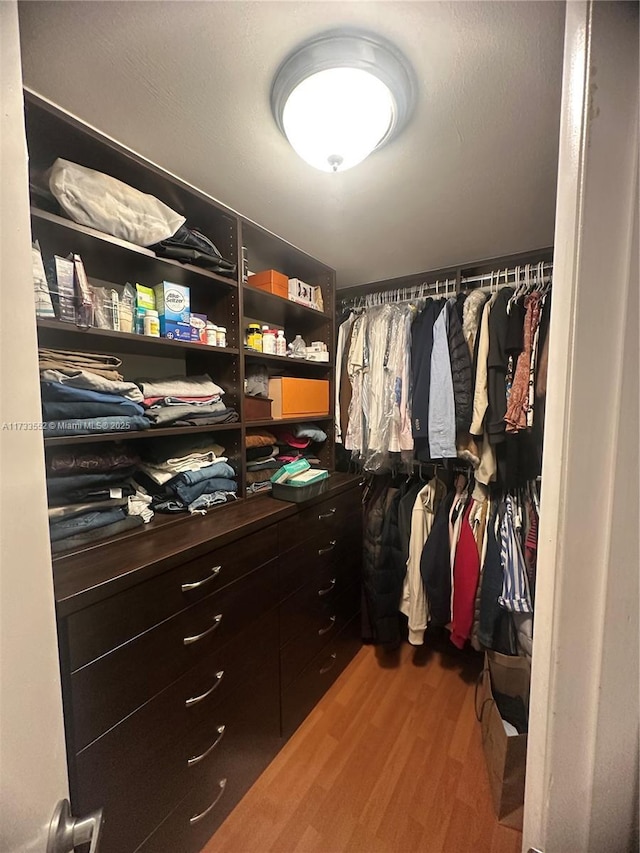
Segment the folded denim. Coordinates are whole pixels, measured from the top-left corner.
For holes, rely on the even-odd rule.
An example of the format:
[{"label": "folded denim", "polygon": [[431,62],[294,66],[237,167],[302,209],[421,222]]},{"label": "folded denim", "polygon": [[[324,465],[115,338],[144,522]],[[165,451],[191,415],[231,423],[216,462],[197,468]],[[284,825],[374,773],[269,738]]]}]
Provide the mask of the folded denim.
[{"label": "folded denim", "polygon": [[151,397],[143,399],[145,407],[158,406],[188,405],[197,406],[208,405],[220,402],[221,398],[220,394],[197,397],[181,396]]},{"label": "folded denim", "polygon": [[210,467],[218,462],[227,462],[227,457],[216,457],[212,454],[205,454],[203,460],[184,458],[189,461],[172,464],[167,459],[167,462],[155,465],[147,463],[140,463],[138,467],[157,484],[162,485],[167,483],[178,474],[190,471],[196,471]]},{"label": "folded denim", "polygon": [[112,524],[123,519],[127,514],[124,508],[120,507],[103,510],[94,510],[75,516],[54,521],[50,523],[50,536],[52,542]]},{"label": "folded denim", "polygon": [[52,553],[59,553],[90,545],[109,537],[119,535],[138,527],[142,527],[144,523],[140,516],[126,516],[121,520],[113,523],[87,532],[56,541],[51,543],[51,549]]},{"label": "folded denim", "polygon": [[232,479],[216,477],[203,480],[193,485],[187,485],[183,483],[177,483],[171,487],[171,491],[187,506],[194,502],[197,498],[204,494],[219,491],[236,493],[237,489],[237,483]]},{"label": "folded denim", "polygon": [[82,388],[78,388],[56,381],[41,382],[41,397],[43,401],[52,402],[77,402],[106,403],[112,405],[130,406],[135,401],[120,394],[103,392]]},{"label": "folded denim", "polygon": [[51,507],[47,510],[50,523],[65,518],[70,518],[94,510],[103,510],[127,506],[128,498],[124,497],[94,502],[88,502],[68,504],[57,507]]},{"label": "folded denim", "polygon": [[42,382],[59,383],[72,387],[107,394],[119,395],[133,402],[142,403],[143,395],[139,387],[135,383],[124,381],[112,381],[83,370],[78,370],[67,374],[55,369],[47,369],[41,371],[40,377]]},{"label": "folded denim", "polygon": [[212,435],[207,433],[197,433],[192,435],[179,435],[168,437],[152,437],[145,439],[143,456],[145,461],[155,464],[180,460],[191,454],[212,452],[216,456],[224,456],[224,447],[217,443]]},{"label": "folded denim", "polygon": [[156,426],[169,424],[176,420],[194,417],[198,418],[200,417],[217,416],[225,414],[230,411],[221,400],[219,402],[211,404],[199,406],[188,404],[165,406],[154,406],[146,410],[145,414]]},{"label": "folded denim", "polygon": [[182,418],[172,422],[172,426],[197,426],[214,425],[226,423],[236,423],[239,419],[239,415],[234,409],[229,409],[224,413],[220,413],[217,415],[206,415],[198,416],[194,413],[187,418]]},{"label": "folded denim", "polygon": [[153,500],[152,507],[155,513],[168,513],[185,512],[187,509],[183,502],[174,498],[175,499]]},{"label": "folded denim", "polygon": [[199,397],[220,395],[224,394],[224,390],[214,382],[207,374],[198,376],[173,376],[162,379],[144,378],[137,380],[137,385],[141,391],[144,398],[159,397],[169,397],[192,396]]},{"label": "folded denim", "polygon": [[130,485],[115,484],[111,486],[96,486],[85,488],[81,488],[70,490],[61,494],[57,494],[49,497],[49,505],[53,507],[61,506],[71,504],[88,502],[92,503],[104,501],[113,498],[126,498],[135,493],[135,489]]},{"label": "folded denim", "polygon": [[65,420],[70,419],[93,418],[140,416],[144,415],[145,410],[138,404],[128,401],[121,403],[114,403],[79,401],[74,402],[60,401],[42,401],[42,408],[43,420]]},{"label": "folded denim", "polygon": [[236,495],[232,493],[228,493],[221,491],[203,494],[189,505],[188,509],[191,514],[198,513],[204,514],[208,508],[236,499]]},{"label": "folded denim", "polygon": [[205,480],[209,480],[213,478],[226,478],[233,479],[236,477],[236,473],[232,467],[226,462],[219,461],[200,469],[179,473],[166,484],[169,489],[180,483],[189,487]]},{"label": "folded denim", "polygon": [[55,476],[103,472],[113,472],[119,469],[133,469],[139,462],[138,455],[125,447],[119,448],[116,444],[96,450],[75,450],[67,448],[49,451],[47,455],[47,469],[50,474]]},{"label": "folded denim", "polygon": [[47,481],[47,489],[49,496],[66,493],[71,490],[93,487],[109,487],[128,483],[128,479],[135,470],[134,466],[111,472],[100,472],[80,473],[62,476],[50,477]]},{"label": "folded denim", "polygon": [[150,421],[141,415],[128,416],[120,415],[116,416],[111,415],[107,417],[95,418],[76,418],[48,421],[47,426],[43,431],[44,437],[67,435],[80,435],[115,432],[124,432],[144,430],[150,428]]}]

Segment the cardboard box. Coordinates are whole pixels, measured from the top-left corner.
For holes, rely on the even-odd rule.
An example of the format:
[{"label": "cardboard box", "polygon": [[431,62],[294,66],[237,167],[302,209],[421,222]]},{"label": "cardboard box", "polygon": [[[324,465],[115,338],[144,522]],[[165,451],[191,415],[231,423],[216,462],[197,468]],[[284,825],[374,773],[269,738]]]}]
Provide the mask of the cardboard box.
[{"label": "cardboard box", "polygon": [[247,280],[247,284],[251,286],[279,296],[286,299],[288,295],[288,281],[287,276],[275,270],[270,269],[248,276]]},{"label": "cardboard box", "polygon": [[324,310],[322,294],[321,288],[317,286],[312,286],[296,278],[288,279],[288,299],[295,302],[320,311]]},{"label": "cardboard box", "polygon": [[495,652],[487,652],[485,658],[485,665],[476,705],[476,713],[481,725],[483,748],[495,814],[501,824],[517,829],[522,831],[523,819],[527,742],[527,734],[507,734],[494,697],[493,689],[508,696],[520,697],[527,708],[528,702],[530,671],[528,663],[524,658],[501,655]]},{"label": "cardboard box", "polygon": [[299,417],[304,419],[329,415],[329,381],[297,378],[291,377],[274,377],[269,380],[269,396],[272,400],[272,418],[279,418]]}]

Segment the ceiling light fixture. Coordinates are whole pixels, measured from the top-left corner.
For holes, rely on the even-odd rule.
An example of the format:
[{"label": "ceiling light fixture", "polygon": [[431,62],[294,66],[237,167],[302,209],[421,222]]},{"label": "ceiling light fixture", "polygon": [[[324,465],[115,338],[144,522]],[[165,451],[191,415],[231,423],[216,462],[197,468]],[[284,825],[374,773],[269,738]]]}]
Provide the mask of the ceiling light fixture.
[{"label": "ceiling light fixture", "polygon": [[271,106],[277,124],[299,156],[315,168],[329,172],[343,171],[356,165],[399,133],[409,120],[415,104],[416,84],[412,69],[401,53],[387,41],[368,33],[354,30],[329,31],[302,45],[286,58],[276,73],[271,92]]}]

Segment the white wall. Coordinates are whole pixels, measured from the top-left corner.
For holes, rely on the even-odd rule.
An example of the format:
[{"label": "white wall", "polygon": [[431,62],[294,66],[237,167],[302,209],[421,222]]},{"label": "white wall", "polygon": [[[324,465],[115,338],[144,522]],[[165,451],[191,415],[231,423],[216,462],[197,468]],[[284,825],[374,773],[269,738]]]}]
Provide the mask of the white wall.
[{"label": "white wall", "polygon": [[47,523],[42,435],[37,431],[6,429],[5,424],[40,421],[37,352],[31,262],[27,166],[24,126],[17,11],[15,2],[0,1],[0,66],[1,88],[0,143],[0,725],[0,767],[2,790],[0,798],[0,850],[4,853],[45,853],[48,823],[58,800],[68,795],[52,582]]},{"label": "white wall", "polygon": [[549,853],[617,853],[632,849],[638,802],[638,517],[638,213],[638,8],[636,3],[571,1],[566,8],[565,54],[546,423],[524,836],[524,850],[531,846]]}]

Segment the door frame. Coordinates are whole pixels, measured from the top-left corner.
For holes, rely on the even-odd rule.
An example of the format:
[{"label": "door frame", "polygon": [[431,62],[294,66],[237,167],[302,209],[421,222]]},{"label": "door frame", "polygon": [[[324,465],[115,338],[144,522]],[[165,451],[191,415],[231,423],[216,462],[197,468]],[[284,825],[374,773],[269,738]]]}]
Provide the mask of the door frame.
[{"label": "door frame", "polygon": [[33,295],[27,158],[17,4],[14,0],[0,0],[0,72],[2,99],[0,122],[0,669],[0,767],[3,781],[0,802],[0,849],[5,853],[45,853],[49,824],[58,801],[69,796],[50,548],[49,544],[42,432],[38,429],[41,419],[36,330]]},{"label": "door frame", "polygon": [[638,713],[638,366],[638,14],[636,3],[573,0],[566,5],[566,15],[552,306],[538,559],[523,849],[536,848],[548,853],[596,853],[603,850],[630,851],[637,837]]}]

